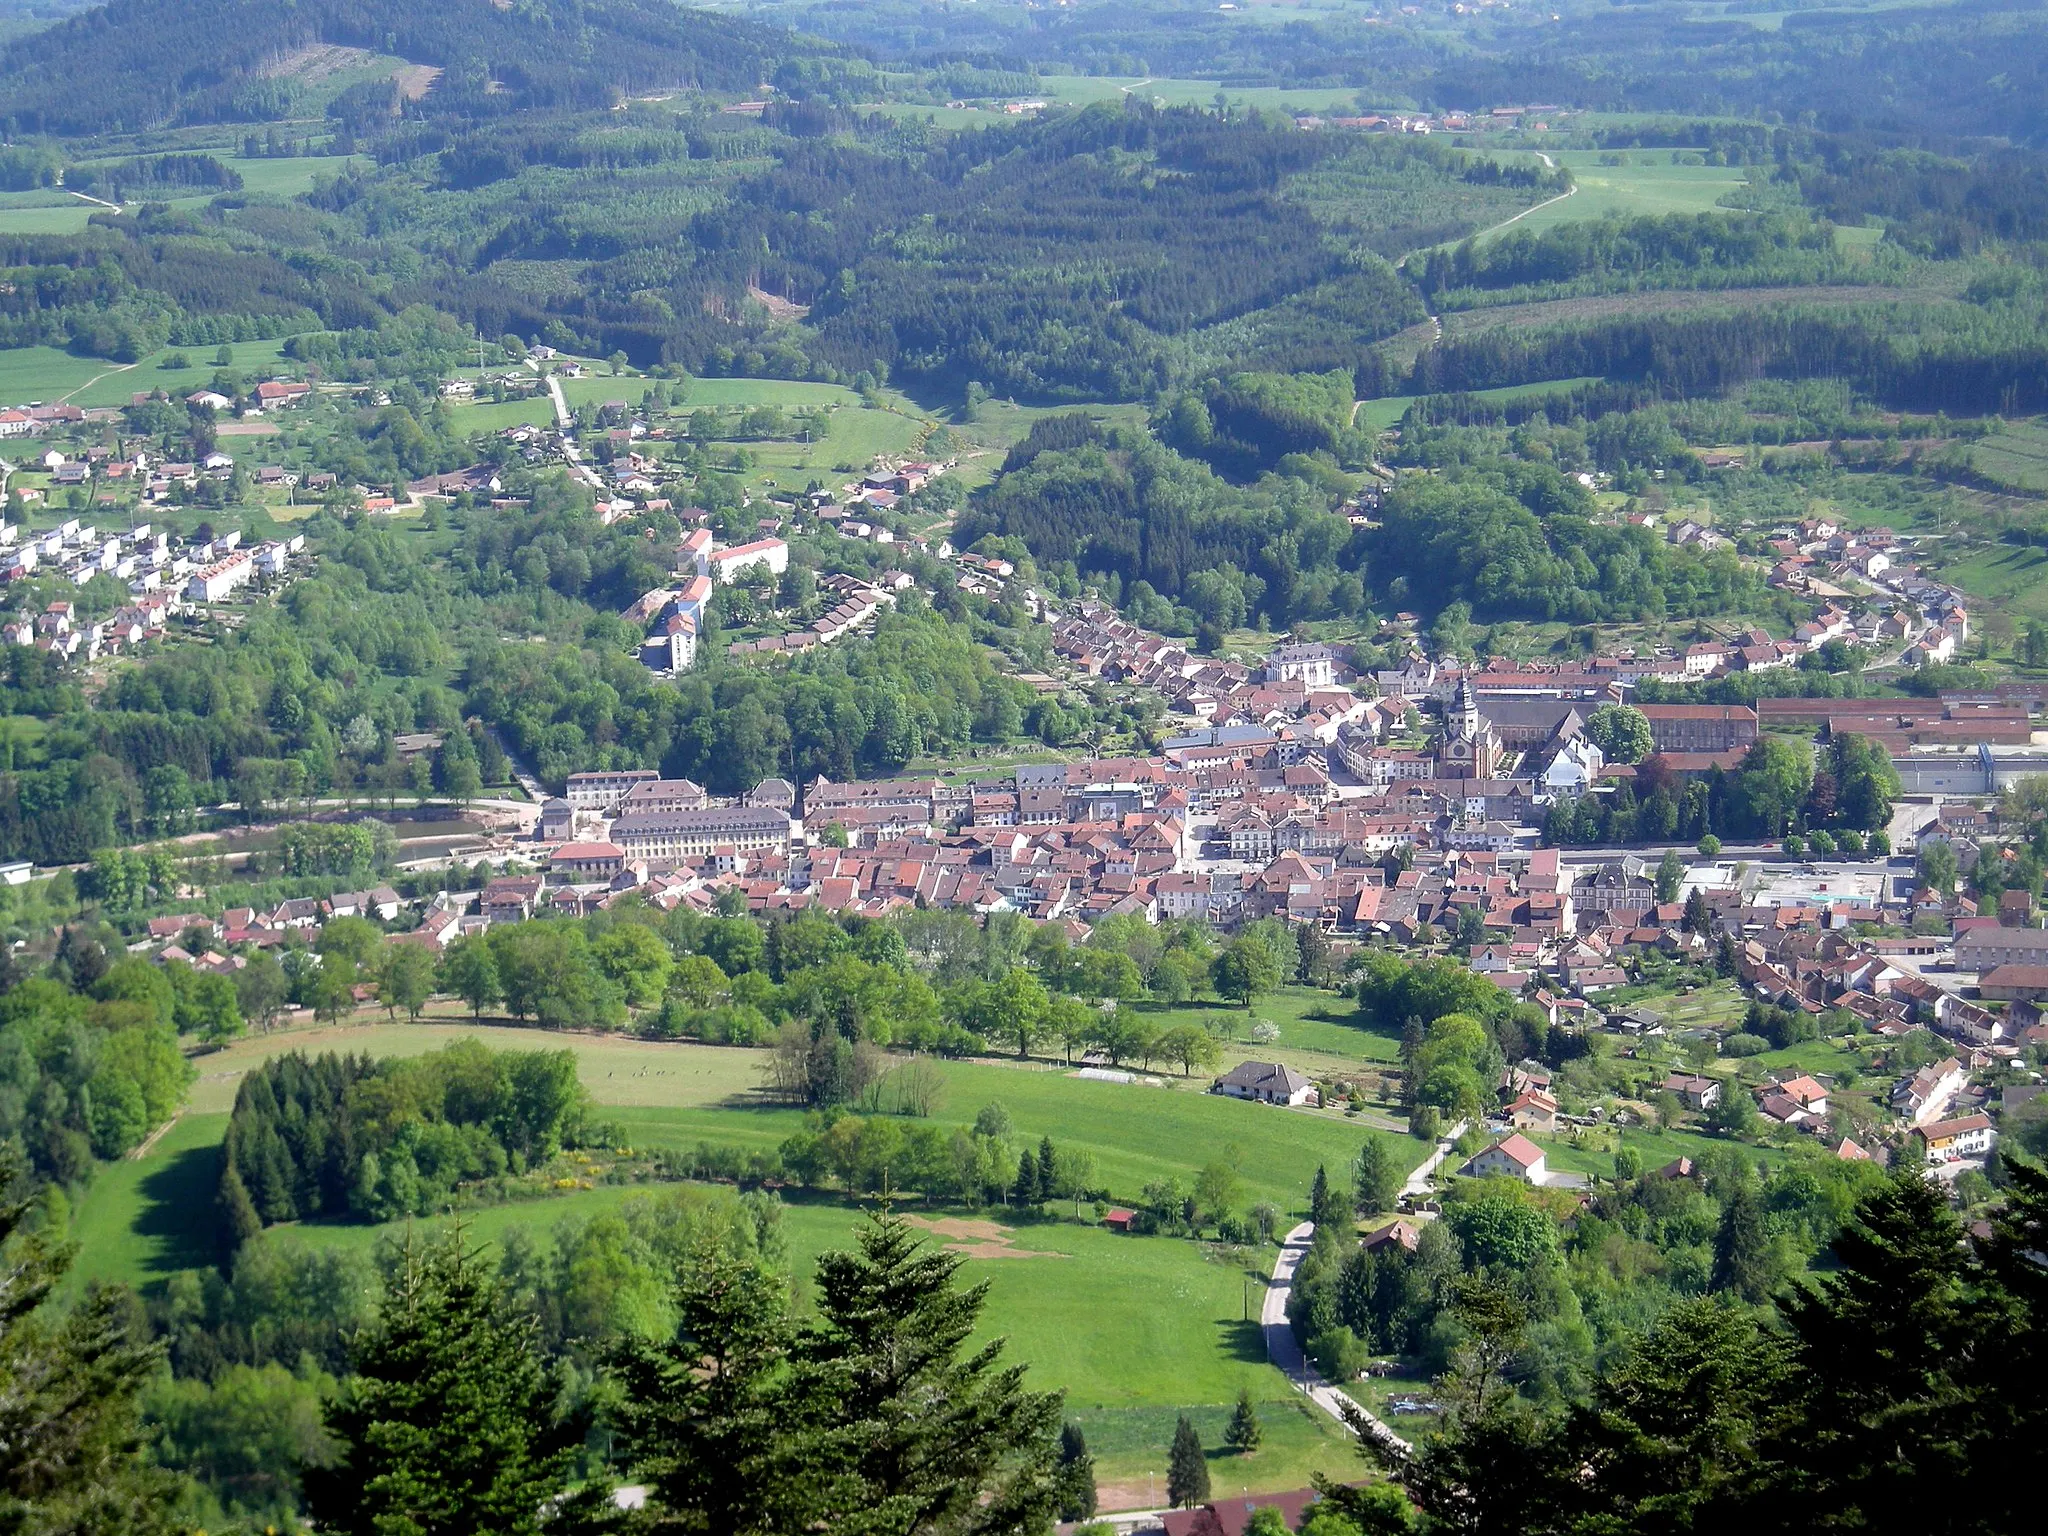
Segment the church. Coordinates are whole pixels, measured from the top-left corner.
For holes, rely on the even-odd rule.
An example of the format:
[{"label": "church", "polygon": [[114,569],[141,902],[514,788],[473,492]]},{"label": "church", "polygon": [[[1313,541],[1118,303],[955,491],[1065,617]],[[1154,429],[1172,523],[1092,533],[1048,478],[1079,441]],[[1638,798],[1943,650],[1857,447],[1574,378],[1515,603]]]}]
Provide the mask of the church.
[{"label": "church", "polygon": [[1504,756],[1503,747],[1492,725],[1481,713],[1469,679],[1461,679],[1454,697],[1446,710],[1446,730],[1436,752],[1437,776],[1443,778],[1494,779]]}]

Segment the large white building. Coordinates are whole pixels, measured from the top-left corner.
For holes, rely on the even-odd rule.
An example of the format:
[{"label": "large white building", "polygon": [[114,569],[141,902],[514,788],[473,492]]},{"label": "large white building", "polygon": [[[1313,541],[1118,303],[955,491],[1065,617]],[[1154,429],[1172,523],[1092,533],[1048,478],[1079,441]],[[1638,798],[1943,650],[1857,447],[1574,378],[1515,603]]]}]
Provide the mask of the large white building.
[{"label": "large white building", "polygon": [[789,547],[783,539],[770,537],[721,550],[709,556],[707,574],[720,583],[730,583],[742,572],[754,566],[765,565],[771,574],[780,575],[788,569]]},{"label": "large white building", "polygon": [[201,602],[218,602],[255,576],[255,563],[249,552],[237,551],[193,572],[187,584],[187,595],[191,600]]},{"label": "large white building", "polygon": [[638,785],[659,780],[660,774],[656,769],[630,769],[623,770],[580,772],[569,774],[566,784],[564,797],[570,807],[576,810],[592,810],[609,813],[624,800],[628,793]]}]

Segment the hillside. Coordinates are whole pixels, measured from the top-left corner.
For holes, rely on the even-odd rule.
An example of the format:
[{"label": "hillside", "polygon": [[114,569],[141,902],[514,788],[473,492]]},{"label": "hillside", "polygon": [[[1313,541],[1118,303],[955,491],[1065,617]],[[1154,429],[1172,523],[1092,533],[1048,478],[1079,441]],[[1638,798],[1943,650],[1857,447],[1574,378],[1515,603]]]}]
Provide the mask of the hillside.
[{"label": "hillside", "polygon": [[282,5],[259,0],[117,0],[14,43],[0,54],[0,114],[12,132],[74,134],[136,130],[178,123],[275,120],[305,106],[303,87],[286,65],[294,56],[323,44],[363,48],[442,71],[426,99],[427,109],[503,111],[531,106],[603,107],[628,94],[684,85],[744,91],[760,79],[779,33],[651,0],[554,0],[502,10],[487,0],[308,0]]}]

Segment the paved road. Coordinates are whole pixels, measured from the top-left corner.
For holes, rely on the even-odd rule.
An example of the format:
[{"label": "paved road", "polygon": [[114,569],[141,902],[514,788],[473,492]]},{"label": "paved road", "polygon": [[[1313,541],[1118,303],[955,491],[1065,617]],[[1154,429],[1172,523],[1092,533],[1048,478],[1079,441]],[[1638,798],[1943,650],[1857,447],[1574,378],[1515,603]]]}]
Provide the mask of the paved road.
[{"label": "paved road", "polygon": [[603,481],[583,462],[580,449],[573,438],[573,416],[557,375],[549,374],[546,380],[563,441],[564,454],[571,473],[594,489],[603,489]]},{"label": "paved road", "polygon": [[1310,1248],[1314,1232],[1314,1223],[1303,1223],[1286,1233],[1263,1304],[1261,1321],[1270,1360],[1287,1375],[1292,1384],[1318,1406],[1354,1432],[1361,1428],[1392,1448],[1405,1453],[1411,1449],[1409,1443],[1322,1377],[1304,1357],[1287,1320],[1286,1309],[1295,1272]]}]

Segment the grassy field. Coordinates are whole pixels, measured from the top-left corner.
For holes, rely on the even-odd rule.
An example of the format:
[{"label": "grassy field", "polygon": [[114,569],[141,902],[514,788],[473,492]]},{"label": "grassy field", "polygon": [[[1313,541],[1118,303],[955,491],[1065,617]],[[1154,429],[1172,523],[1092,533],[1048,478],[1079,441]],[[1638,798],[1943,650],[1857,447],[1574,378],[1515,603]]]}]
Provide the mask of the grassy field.
[{"label": "grassy field", "polygon": [[2048,552],[2036,547],[1990,544],[1972,548],[1959,558],[1941,561],[1938,576],[2021,620],[2048,618]]},{"label": "grassy field", "polygon": [[[1399,1061],[1399,1038],[1353,1024],[1355,1005],[1345,997],[1318,989],[1290,986],[1260,997],[1249,1014],[1242,1008],[1218,1002],[1177,1007],[1139,1004],[1139,1011],[1159,1029],[1193,1022],[1226,1038],[1226,1057],[1285,1055],[1290,1063],[1312,1070],[1340,1070],[1362,1064],[1389,1065]],[[1278,1038],[1270,1045],[1252,1045],[1248,1029],[1254,1021],[1273,1023],[1279,1030]]]},{"label": "grassy field", "polygon": [[[1183,1239],[1127,1237],[1066,1217],[1023,1223],[990,1221],[984,1213],[912,1213],[939,1243],[961,1243],[969,1254],[964,1278],[991,1287],[981,1337],[1006,1337],[1014,1356],[1031,1364],[1033,1385],[1064,1390],[1096,1453],[1106,1507],[1146,1506],[1152,1478],[1162,1478],[1174,1420],[1185,1411],[1202,1431],[1218,1486],[1265,1490],[1300,1486],[1311,1472],[1348,1466],[1348,1442],[1324,1416],[1303,1412],[1265,1356],[1257,1322],[1272,1250],[1228,1250]],[[76,1216],[81,1258],[71,1283],[114,1281],[146,1285],[175,1271],[211,1262],[212,1194],[224,1113],[187,1113],[145,1157],[105,1169]],[[539,1232],[610,1211],[650,1193],[648,1186],[619,1185],[471,1211],[463,1219],[473,1241],[494,1243],[516,1228]],[[860,1213],[848,1200],[791,1193],[783,1222],[800,1296],[821,1252],[850,1245]],[[323,1223],[277,1228],[268,1241],[366,1252],[401,1227]],[[1261,1403],[1267,1441],[1256,1457],[1236,1458],[1221,1450],[1221,1431],[1240,1386]],[[1011,1098],[1022,1134],[1035,1135],[1023,1102]],[[647,1108],[635,1113],[653,1120],[683,1112]],[[358,1044],[382,1033],[359,1029]]]},{"label": "grassy field", "polygon": [[[102,358],[76,356],[50,346],[0,350],[0,399],[9,402],[67,400],[82,407],[125,406],[133,393],[161,388],[176,395],[202,388],[212,376],[214,348],[167,348],[127,365]],[[283,340],[238,343],[233,347],[234,369],[241,372],[271,371],[284,365]],[[166,371],[159,366],[163,360],[180,350],[193,363],[189,369]]]},{"label": "grassy field", "polygon": [[265,1060],[292,1051],[365,1053],[379,1058],[423,1054],[468,1037],[497,1050],[572,1049],[578,1057],[580,1074],[596,1103],[656,1108],[703,1107],[740,1100],[758,1087],[767,1052],[708,1046],[685,1046],[613,1036],[557,1034],[509,1026],[475,1025],[451,1017],[420,1025],[373,1023],[278,1031],[248,1038],[197,1060],[201,1076],[190,1101],[193,1110],[229,1110],[240,1075]]},{"label": "grassy field", "polygon": [[[1549,157],[1572,172],[1577,188],[1573,195],[1539,207],[1512,223],[1515,230],[1537,233],[1562,223],[1619,215],[1630,216],[1709,212],[1720,206],[1720,199],[1747,186],[1747,173],[1741,168],[1672,164],[1672,149],[1619,151],[1623,164],[1603,165],[1601,160],[1618,157],[1611,151],[1558,151]],[[1535,158],[1533,154],[1496,156],[1527,165]]]},{"label": "grassy field", "polygon": [[[1066,1220],[1011,1224],[958,1214],[925,1219],[944,1224],[931,1240],[945,1243],[957,1234],[977,1249],[999,1244],[1005,1257],[969,1257],[963,1279],[990,1286],[979,1339],[1004,1338],[1011,1356],[1030,1364],[1029,1385],[1066,1393],[1069,1417],[1082,1424],[1097,1460],[1104,1507],[1152,1507],[1151,1478],[1162,1485],[1175,1418],[1185,1412],[1201,1431],[1217,1486],[1264,1491],[1302,1486],[1312,1470],[1337,1471],[1349,1465],[1350,1443],[1326,1417],[1295,1412],[1283,1377],[1267,1362],[1257,1322],[1273,1250],[1233,1252],[1176,1238],[1132,1238]],[[801,1300],[820,1253],[851,1246],[859,1213],[847,1202],[796,1200],[786,1205],[783,1224]],[[616,1186],[545,1202],[482,1210],[465,1219],[474,1240],[496,1242],[512,1225],[547,1226],[612,1210],[648,1191]],[[1241,1459],[1222,1451],[1222,1430],[1241,1386],[1261,1404],[1267,1443],[1257,1456]],[[366,1250],[394,1228],[327,1225],[283,1230],[276,1240]]]},{"label": "grassy field", "polygon": [[[1470,392],[1475,399],[1505,402],[1537,398],[1562,393],[1601,382],[1597,376],[1583,376],[1575,378],[1482,390]],[[1359,425],[1385,430],[1397,425],[1417,396],[1389,396],[1359,402],[1356,419]]]},{"label": "grassy field", "polygon": [[2048,422],[2032,419],[2010,423],[1971,446],[1968,451],[1969,467],[1973,472],[1998,485],[2025,492],[2048,493]]},{"label": "grassy field", "polygon": [[[1652,1171],[1680,1157],[1700,1158],[1708,1149],[1730,1146],[1729,1142],[1694,1131],[1679,1129],[1664,1130],[1651,1127],[1628,1127],[1619,1132],[1621,1146],[1638,1154],[1644,1171]],[[1614,1152],[1596,1144],[1577,1144],[1562,1136],[1537,1135],[1531,1138],[1546,1150],[1548,1166],[1556,1171],[1579,1172],[1606,1178],[1614,1177]],[[1744,1143],[1738,1146],[1747,1158],[1768,1163],[1783,1162],[1785,1154],[1778,1148]],[[1597,1138],[1611,1133],[1594,1133]]]},{"label": "grassy field", "polygon": [[372,163],[367,156],[307,156],[287,158],[246,158],[236,156],[227,158],[227,163],[243,177],[245,193],[285,197],[296,196],[311,190],[316,180],[338,176],[351,166],[366,166]]},{"label": "grassy field", "polygon": [[[0,399],[14,404],[30,400],[53,402],[68,392],[78,390],[90,380],[119,366],[104,359],[74,356],[56,348],[42,346],[0,350]],[[9,232],[4,219],[0,217],[0,232]]]},{"label": "grassy field", "polygon": [[144,1284],[179,1270],[213,1261],[210,1220],[218,1174],[217,1149],[226,1132],[226,1113],[186,1113],[161,1138],[144,1159],[122,1161],[102,1169],[76,1213],[73,1231],[79,1255],[66,1284],[73,1287],[97,1280]]},{"label": "grassy field", "polygon": [[96,205],[74,200],[65,206],[49,206],[0,204],[0,234],[15,235],[44,235],[77,233],[85,229],[91,214],[98,209]]},{"label": "grassy field", "polygon": [[1630,1006],[1643,1008],[1661,1015],[1666,1027],[1674,1032],[1699,1027],[1730,1030],[1739,1024],[1750,1002],[1733,980],[1721,979],[1685,995],[1677,992],[1649,994],[1633,999]]},{"label": "grassy field", "polygon": [[[1170,1238],[1120,1237],[1063,1208],[1051,1219],[1011,1224],[977,1213],[910,1210],[920,1221],[938,1220],[934,1241],[965,1243],[967,1279],[991,1285],[983,1335],[1006,1337],[1037,1385],[1064,1390],[1096,1453],[1106,1508],[1151,1505],[1177,1415],[1189,1413],[1209,1446],[1218,1489],[1300,1487],[1312,1470],[1348,1471],[1349,1441],[1325,1416],[1305,1412],[1266,1360],[1256,1319],[1273,1255]],[[105,1169],[74,1217],[83,1255],[75,1279],[148,1283],[213,1260],[213,1190],[220,1142],[241,1073],[289,1050],[414,1054],[471,1036],[498,1048],[566,1048],[576,1053],[583,1082],[636,1147],[689,1146],[700,1140],[771,1149],[804,1120],[800,1110],[766,1104],[757,1091],[765,1052],[550,1033],[441,1018],[418,1026],[380,1022],[277,1031],[201,1057],[190,1109],[144,1157]],[[936,1062],[945,1088],[934,1121],[959,1125],[993,1100],[1005,1105],[1023,1145],[1045,1136],[1094,1155],[1098,1179],[1119,1198],[1136,1199],[1145,1183],[1174,1178],[1186,1186],[1206,1162],[1229,1161],[1240,1179],[1239,1209],[1269,1199],[1295,1219],[1319,1163],[1340,1178],[1367,1137],[1381,1136],[1407,1166],[1423,1155],[1419,1144],[1335,1113],[1291,1111],[1220,1098],[1158,1071],[1159,1085],[1081,1081],[1054,1064]],[[1331,994],[1291,988],[1262,1000],[1255,1014],[1281,1025],[1281,1043],[1264,1049],[1292,1062],[1388,1060],[1397,1043],[1343,1024],[1347,1005]],[[603,1185],[561,1196],[476,1209],[463,1218],[473,1238],[492,1243],[515,1228],[546,1233],[562,1221],[610,1211],[649,1192],[648,1185]],[[848,1244],[859,1213],[848,1199],[789,1190],[784,1225],[800,1290],[821,1252]],[[1249,1459],[1223,1452],[1220,1431],[1241,1386],[1263,1405],[1266,1447]],[[278,1229],[270,1241],[368,1250],[393,1228],[325,1222]],[[1162,1010],[1159,1019],[1213,1017],[1219,1009]]]},{"label": "grassy field", "polygon": [[[1038,93],[1045,101],[1076,105],[1121,99],[1129,94],[1159,105],[1214,105],[1220,86],[1215,80],[1142,78],[1131,76],[1044,76],[1039,80]],[[1233,106],[1283,112],[1352,113],[1358,111],[1356,92],[1330,88],[1227,87],[1220,90]]]}]

